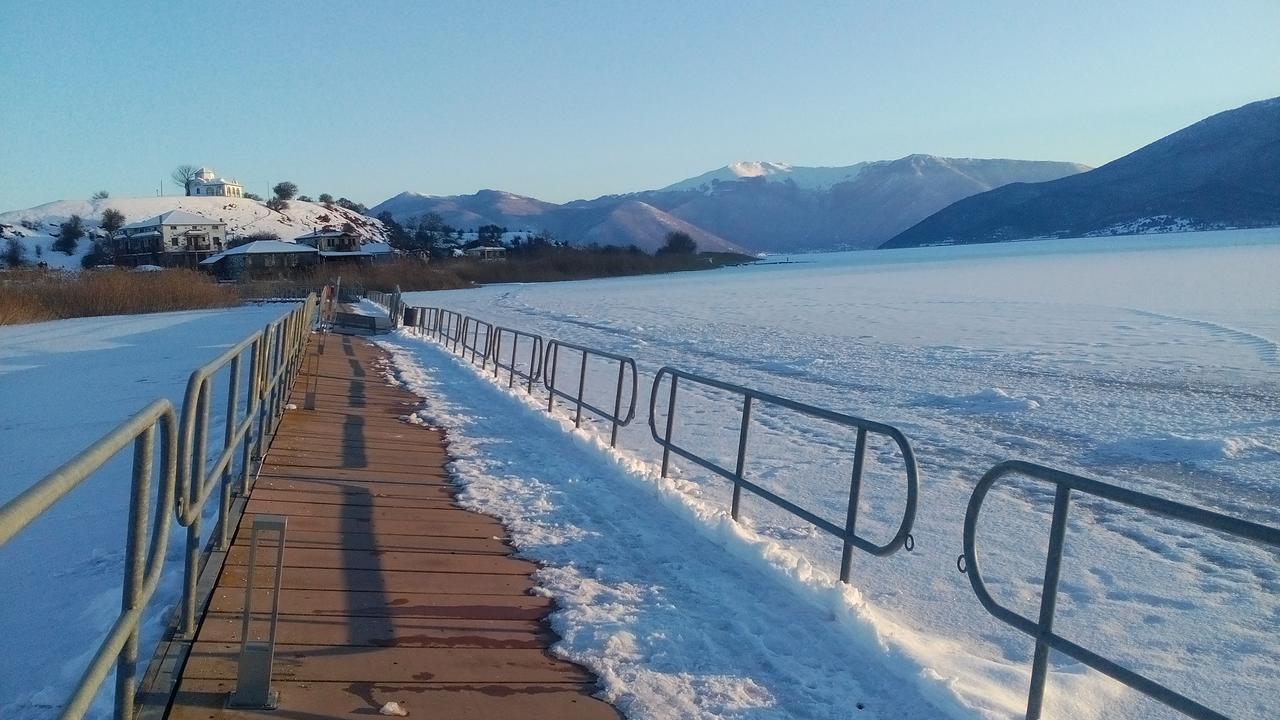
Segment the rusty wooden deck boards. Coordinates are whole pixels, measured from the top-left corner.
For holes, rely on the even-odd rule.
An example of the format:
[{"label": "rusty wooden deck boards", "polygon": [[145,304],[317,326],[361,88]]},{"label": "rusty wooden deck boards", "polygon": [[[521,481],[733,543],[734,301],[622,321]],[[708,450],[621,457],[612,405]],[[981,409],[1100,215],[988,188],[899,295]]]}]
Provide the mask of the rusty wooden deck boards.
[{"label": "rusty wooden deck boards", "polygon": [[[618,718],[612,706],[591,697],[595,679],[583,669],[545,652],[554,637],[545,624],[551,601],[531,594],[533,564],[512,557],[503,526],[494,519],[455,506],[442,433],[401,421],[417,404],[415,396],[382,382],[375,363],[384,353],[368,342],[347,336],[328,336],[323,351],[305,365],[290,398],[300,408],[286,413],[247,504],[246,518],[261,513],[288,515],[273,688],[280,692],[280,708],[270,713],[224,708],[235,682],[248,558],[249,519],[238,532],[184,671],[169,717],[181,720],[269,718],[306,719],[376,716],[383,703],[396,701],[420,718]],[[255,573],[255,608],[269,607],[273,569],[261,559],[275,552],[262,552]],[[251,632],[265,632],[265,623],[257,623]]]}]

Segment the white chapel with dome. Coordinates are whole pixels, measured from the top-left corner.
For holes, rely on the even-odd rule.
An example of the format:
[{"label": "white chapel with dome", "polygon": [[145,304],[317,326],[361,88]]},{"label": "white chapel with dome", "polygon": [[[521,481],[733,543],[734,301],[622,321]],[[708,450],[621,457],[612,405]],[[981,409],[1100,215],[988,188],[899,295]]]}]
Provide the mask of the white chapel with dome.
[{"label": "white chapel with dome", "polygon": [[188,195],[195,196],[213,196],[244,197],[243,186],[234,179],[220,178],[210,169],[202,166],[188,182],[187,189]]}]

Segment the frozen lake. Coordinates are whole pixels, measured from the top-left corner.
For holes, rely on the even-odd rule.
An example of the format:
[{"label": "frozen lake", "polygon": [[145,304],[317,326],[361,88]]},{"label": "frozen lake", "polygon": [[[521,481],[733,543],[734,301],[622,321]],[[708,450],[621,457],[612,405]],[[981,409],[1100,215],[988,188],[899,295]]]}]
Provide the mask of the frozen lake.
[{"label": "frozen lake", "polygon": [[[413,294],[409,302],[458,310],[495,323],[633,356],[642,374],[637,421],[620,434],[623,455],[650,464],[661,456],[645,425],[649,381],[665,364],[900,427],[911,439],[921,467],[921,493],[915,551],[880,560],[859,554],[854,558],[854,584],[867,603],[859,617],[876,633],[887,657],[904,658],[922,689],[948,694],[980,716],[1020,716],[1033,643],[986,614],[955,567],[966,502],[980,473],[1005,458],[1030,460],[1274,525],[1280,523],[1280,230],[1260,230],[798,256],[789,263],[670,275]],[[1089,648],[1104,651],[1234,717],[1265,717],[1280,699],[1280,566],[1274,553],[1216,538],[1121,508],[1084,500],[1073,509],[1058,607],[1059,631]],[[791,414],[762,412],[753,419],[747,477],[839,523],[843,521],[853,434]],[[987,579],[998,600],[1034,618],[1038,605],[1051,494],[1016,482],[988,500],[979,536]],[[1056,657],[1046,707],[1053,717],[1174,717],[1101,676]],[[805,582],[830,583],[839,566],[839,544],[756,499],[744,501],[746,525],[787,554],[779,563],[806,563]],[[722,395],[681,388],[677,439],[732,467],[739,407]],[[874,447],[858,527],[883,542],[896,526],[902,494],[891,451]],[[691,503],[727,509],[729,484],[676,459],[678,485]],[[613,403],[608,372],[588,376],[599,403]]]}]

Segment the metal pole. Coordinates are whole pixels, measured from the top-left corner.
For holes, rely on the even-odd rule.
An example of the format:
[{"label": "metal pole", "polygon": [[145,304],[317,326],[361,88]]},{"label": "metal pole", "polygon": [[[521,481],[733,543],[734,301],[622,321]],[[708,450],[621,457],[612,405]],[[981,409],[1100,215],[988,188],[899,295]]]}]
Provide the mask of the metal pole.
[{"label": "metal pole", "polygon": [[1071,489],[1064,485],[1058,484],[1056,492],[1048,548],[1036,643],[1034,653],[1026,720],[1038,720],[1041,715],[1044,689],[1047,678],[1049,649],[1048,637],[1052,633],[1067,520],[1069,510]]},{"label": "metal pole", "polygon": [[196,426],[194,448],[189,460],[190,473],[189,494],[187,500],[189,510],[195,514],[188,528],[185,555],[185,570],[181,634],[184,639],[194,639],[195,631],[196,598],[201,549],[201,516],[196,506],[199,496],[202,492],[204,483],[205,457],[207,450],[208,382],[206,377],[197,393],[197,405],[192,419]]},{"label": "metal pole", "polygon": [[587,366],[587,360],[588,354],[586,350],[582,350],[582,354],[580,371],[579,386],[577,394],[577,404],[575,418],[575,428],[579,428],[582,414],[582,405],[585,388],[585,381]]},{"label": "metal pole", "polygon": [[620,413],[625,364],[623,361],[619,361],[619,368],[616,393],[615,396],[615,406],[613,414],[610,447],[616,447],[616,443],[619,424]]},{"label": "metal pole", "polygon": [[855,449],[854,464],[851,479],[845,528],[845,538],[843,543],[840,580],[848,584],[850,575],[853,549],[852,538],[854,536],[864,462],[867,432],[861,426],[858,430]]},{"label": "metal pole", "polygon": [[250,379],[245,421],[247,423],[246,434],[242,441],[241,450],[241,466],[238,493],[242,496],[248,495],[248,482],[251,453],[251,442],[253,441],[254,407],[258,384],[259,361],[258,354],[259,341],[255,340],[251,345],[249,378]]},{"label": "metal pole", "polygon": [[558,367],[558,353],[559,345],[557,344],[552,346],[550,350],[552,355],[550,380],[549,384],[548,413],[552,412],[555,395],[556,372]]},{"label": "metal pole", "polygon": [[[148,498],[153,468],[153,449],[155,429],[154,423],[135,439],[134,446],[132,479],[125,561],[126,565],[122,593],[121,613],[127,613],[139,606],[142,587],[144,583],[144,564],[149,508]],[[135,673],[139,654],[139,630],[136,625],[129,634],[117,662],[115,706],[115,720],[128,720],[132,718],[136,691]]]},{"label": "metal pole", "polygon": [[745,395],[740,430],[736,467],[734,475],[734,483],[731,506],[731,516],[735,521],[739,520],[739,514],[741,491],[741,482],[743,478],[746,448],[753,400],[750,395]]},{"label": "metal pole", "polygon": [[667,477],[669,465],[669,458],[670,452],[669,447],[673,431],[673,423],[675,411],[675,403],[677,387],[677,376],[673,374],[671,377],[671,386],[669,397],[668,413],[666,423],[661,470],[661,477]]},{"label": "metal pole", "polygon": [[[232,447],[238,423],[238,399],[240,382],[241,356],[237,354],[231,361],[226,417],[224,424],[224,452]],[[223,471],[220,492],[219,550],[225,551],[229,546],[230,531],[228,525],[232,493],[232,462],[228,461]]]},{"label": "metal pole", "polygon": [[[541,343],[540,338],[532,343],[527,388],[527,394],[532,394],[532,389],[534,381],[534,368],[535,360],[539,365],[539,375],[542,369],[541,365],[544,361],[541,351]],[[514,354],[513,356],[513,366],[514,364]]]}]

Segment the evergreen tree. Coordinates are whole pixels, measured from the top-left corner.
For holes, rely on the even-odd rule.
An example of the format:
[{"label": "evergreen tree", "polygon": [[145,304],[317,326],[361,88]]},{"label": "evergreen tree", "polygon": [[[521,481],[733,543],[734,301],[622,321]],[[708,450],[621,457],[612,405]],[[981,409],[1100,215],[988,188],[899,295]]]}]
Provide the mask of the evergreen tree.
[{"label": "evergreen tree", "polygon": [[6,248],[3,256],[6,263],[9,267],[18,267],[25,264],[26,249],[22,243],[16,238],[9,238],[6,243]]},{"label": "evergreen tree", "polygon": [[53,248],[68,255],[74,254],[79,239],[83,238],[85,234],[82,218],[78,215],[72,215],[67,221],[61,224],[61,231],[59,237],[53,244]]}]

